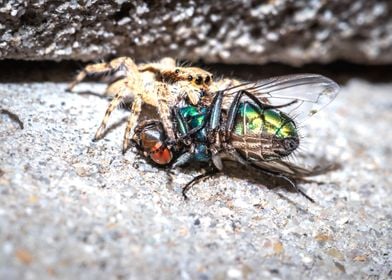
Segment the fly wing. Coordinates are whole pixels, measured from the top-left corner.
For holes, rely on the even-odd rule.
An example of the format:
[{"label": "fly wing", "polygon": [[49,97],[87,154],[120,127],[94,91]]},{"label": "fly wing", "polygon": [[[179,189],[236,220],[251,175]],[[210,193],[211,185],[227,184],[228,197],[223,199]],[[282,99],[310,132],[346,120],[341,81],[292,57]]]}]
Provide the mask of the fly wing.
[{"label": "fly wing", "polygon": [[275,160],[273,161],[256,161],[252,162],[252,165],[261,169],[280,174],[285,175],[289,177],[296,178],[301,178],[305,177],[318,175],[319,173],[312,170],[309,170],[291,163],[280,160]]},{"label": "fly wing", "polygon": [[307,177],[317,176],[335,170],[339,169],[341,167],[339,163],[328,164],[323,167],[318,166],[311,169],[308,169],[289,162],[277,159],[273,161],[251,161],[252,166],[268,171],[287,176],[296,179],[304,179]]},{"label": "fly wing", "polygon": [[265,103],[270,103],[271,105],[280,106],[295,101],[294,103],[279,109],[298,121],[302,121],[315,114],[332,101],[337,95],[340,88],[335,82],[325,76],[314,74],[296,74],[294,75],[278,76],[255,82],[249,82],[238,85],[225,90],[225,104],[228,104],[235,94],[241,90],[249,92]]}]

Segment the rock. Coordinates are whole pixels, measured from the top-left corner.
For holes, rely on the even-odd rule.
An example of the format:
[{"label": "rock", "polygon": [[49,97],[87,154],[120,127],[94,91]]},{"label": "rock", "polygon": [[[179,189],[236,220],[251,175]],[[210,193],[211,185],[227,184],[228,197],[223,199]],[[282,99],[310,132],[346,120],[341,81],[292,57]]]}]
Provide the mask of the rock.
[{"label": "rock", "polygon": [[89,61],[124,55],[130,56],[139,61],[143,61],[160,58],[164,56],[172,56],[182,60],[213,62],[259,64],[269,62],[279,62],[297,65],[312,62],[324,63],[340,59],[358,63],[383,64],[392,62],[392,3],[387,0],[325,1],[293,1],[287,0],[265,1],[216,1],[212,2],[194,1],[179,2],[174,0],[156,1],[104,1],[100,0],[55,2],[48,0],[41,0],[25,3],[15,0],[10,0],[0,8],[0,58],[5,59],[40,60],[78,60]]}]

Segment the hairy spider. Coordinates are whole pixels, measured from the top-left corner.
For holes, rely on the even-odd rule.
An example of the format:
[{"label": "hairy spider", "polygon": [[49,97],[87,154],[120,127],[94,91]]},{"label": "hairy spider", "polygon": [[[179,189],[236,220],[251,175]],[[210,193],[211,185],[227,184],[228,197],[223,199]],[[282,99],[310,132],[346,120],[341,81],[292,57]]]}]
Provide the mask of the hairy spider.
[{"label": "hairy spider", "polygon": [[217,82],[213,82],[213,75],[209,72],[197,67],[184,67],[176,66],[176,61],[172,58],[166,57],[155,63],[136,64],[130,57],[121,57],[112,60],[107,63],[90,64],[85,67],[77,76],[73,82],[69,84],[68,89],[70,91],[88,75],[106,73],[116,71],[120,69],[124,71],[124,77],[108,85],[107,92],[115,93],[114,97],[107,109],[104,117],[95,135],[94,140],[100,139],[103,135],[110,115],[117,106],[126,98],[134,99],[130,108],[131,113],[128,118],[123,140],[123,153],[125,153],[131,139],[144,103],[156,107],[163,124],[165,132],[169,139],[175,139],[175,135],[171,117],[171,108],[182,100],[192,105],[209,104],[212,96],[215,91],[223,86],[232,85],[235,81],[221,80]]}]

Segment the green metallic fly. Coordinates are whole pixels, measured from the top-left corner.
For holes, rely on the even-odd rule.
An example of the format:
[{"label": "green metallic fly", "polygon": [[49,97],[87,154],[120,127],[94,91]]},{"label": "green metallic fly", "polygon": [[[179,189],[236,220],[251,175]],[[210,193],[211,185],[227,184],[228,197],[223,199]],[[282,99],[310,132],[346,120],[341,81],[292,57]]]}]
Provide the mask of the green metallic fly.
[{"label": "green metallic fly", "polygon": [[209,164],[210,170],[196,177],[183,188],[183,194],[186,199],[186,192],[197,182],[223,169],[222,160],[233,160],[245,165],[251,165],[266,174],[285,179],[299,192],[313,202],[315,201],[297,187],[296,180],[304,180],[308,177],[317,175],[326,171],[321,169],[308,170],[283,160],[298,148],[300,141],[297,125],[297,121],[302,121],[319,111],[333,100],[338,94],[339,86],[332,80],[323,76],[314,74],[302,74],[276,77],[256,82],[245,83],[216,92],[209,106],[194,106],[182,101],[173,108],[173,122],[176,129],[176,139],[169,139],[165,134],[163,126],[158,120],[150,120],[142,123],[136,128],[134,140],[139,150],[157,164],[162,166],[169,165],[173,168],[195,161]]}]

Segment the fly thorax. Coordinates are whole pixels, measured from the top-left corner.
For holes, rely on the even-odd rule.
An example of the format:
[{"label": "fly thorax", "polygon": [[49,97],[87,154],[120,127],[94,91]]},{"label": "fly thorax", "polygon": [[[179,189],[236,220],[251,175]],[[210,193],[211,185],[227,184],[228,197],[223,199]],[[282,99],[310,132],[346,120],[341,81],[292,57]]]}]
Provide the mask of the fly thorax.
[{"label": "fly thorax", "polygon": [[[205,123],[206,119],[207,111],[208,109],[205,107],[198,107],[189,105],[179,109],[179,111],[182,120],[177,120],[180,124],[182,128],[180,132],[184,135],[185,134],[192,129],[200,127]],[[206,129],[203,128],[196,132],[192,137],[193,141],[201,142],[205,143],[207,140]]]}]

